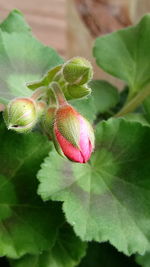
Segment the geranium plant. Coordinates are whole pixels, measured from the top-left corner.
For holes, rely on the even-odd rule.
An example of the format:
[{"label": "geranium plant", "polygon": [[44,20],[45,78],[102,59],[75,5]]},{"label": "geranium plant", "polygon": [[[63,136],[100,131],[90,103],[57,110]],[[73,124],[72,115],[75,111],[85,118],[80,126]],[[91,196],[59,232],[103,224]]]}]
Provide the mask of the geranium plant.
[{"label": "geranium plant", "polygon": [[115,86],[104,80],[93,80],[93,72],[91,64],[85,58],[75,57],[65,62],[52,48],[43,45],[33,37],[30,28],[19,11],[15,10],[0,24],[0,109],[1,113],[0,128],[0,251],[1,261],[0,266],[8,265],[14,267],[44,267],[103,266],[139,266],[150,267],[150,115],[150,15],[145,15],[137,25],[97,38],[94,45],[93,54],[98,65],[106,72],[124,81],[124,87],[120,93]]}]

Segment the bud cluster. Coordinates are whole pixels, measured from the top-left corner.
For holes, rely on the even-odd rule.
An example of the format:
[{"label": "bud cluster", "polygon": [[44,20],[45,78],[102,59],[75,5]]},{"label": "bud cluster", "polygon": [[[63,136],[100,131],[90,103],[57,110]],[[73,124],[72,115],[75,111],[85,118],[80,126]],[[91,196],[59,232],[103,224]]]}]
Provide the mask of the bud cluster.
[{"label": "bud cluster", "polygon": [[82,98],[87,96],[91,93],[91,89],[88,85],[93,75],[92,67],[89,61],[83,58],[79,57],[76,57],[69,60],[65,63],[57,66],[48,71],[40,81],[33,82],[27,84],[28,88],[34,90],[40,87],[44,86],[48,86],[52,81],[58,82],[67,100],[74,99]]},{"label": "bud cluster", "polygon": [[38,122],[40,122],[44,132],[54,143],[55,147],[59,154],[70,159],[72,161],[83,163],[88,161],[94,148],[94,134],[93,129],[89,122],[69,104],[64,96],[65,92],[73,98],[80,98],[88,94],[90,90],[87,85],[87,83],[92,77],[92,68],[90,64],[87,60],[80,58],[74,58],[66,63],[62,66],[56,67],[49,72],[49,75],[52,79],[47,87],[47,91],[41,82],[42,87],[36,90],[30,98],[16,98],[9,102],[4,111],[3,115],[7,128],[20,133],[25,133],[32,130]]},{"label": "bud cluster", "polygon": [[90,62],[83,58],[79,57],[76,57],[66,62],[63,67],[62,71],[65,82],[65,88],[68,93],[68,99],[75,98],[81,98],[86,96],[90,94],[91,93],[91,89],[88,86],[89,81],[92,79],[93,75],[92,67],[90,63]]}]

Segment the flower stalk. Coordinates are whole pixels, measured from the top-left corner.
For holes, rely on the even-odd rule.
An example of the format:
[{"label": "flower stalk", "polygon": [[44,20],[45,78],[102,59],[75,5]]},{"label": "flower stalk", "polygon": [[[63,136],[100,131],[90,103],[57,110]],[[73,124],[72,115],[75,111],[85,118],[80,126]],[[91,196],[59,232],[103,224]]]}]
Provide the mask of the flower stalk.
[{"label": "flower stalk", "polygon": [[31,97],[32,99],[36,101],[37,100],[43,96],[45,95],[46,91],[47,88],[44,86],[42,87],[41,87],[35,90]]},{"label": "flower stalk", "polygon": [[60,106],[68,104],[67,103],[67,102],[63,93],[61,89],[60,88],[59,84],[57,82],[53,82],[50,84],[50,88],[51,87],[56,98],[58,103]]}]

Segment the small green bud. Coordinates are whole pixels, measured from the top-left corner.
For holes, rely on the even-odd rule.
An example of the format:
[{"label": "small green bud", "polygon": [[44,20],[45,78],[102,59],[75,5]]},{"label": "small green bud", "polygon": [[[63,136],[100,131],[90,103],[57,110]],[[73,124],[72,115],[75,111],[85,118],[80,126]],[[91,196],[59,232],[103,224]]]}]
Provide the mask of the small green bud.
[{"label": "small green bud", "polygon": [[68,92],[71,97],[71,99],[74,98],[81,98],[87,96],[91,93],[91,90],[88,86],[84,85],[85,86],[81,85],[83,86],[79,85],[69,85],[69,83],[67,87],[68,91]]},{"label": "small green bud", "polygon": [[52,139],[53,131],[53,127],[56,113],[57,109],[56,105],[53,105],[49,107],[46,111],[43,117],[42,124],[43,127],[47,135]]},{"label": "small green bud", "polygon": [[89,61],[83,58],[79,57],[75,57],[64,64],[63,69],[63,74],[66,81],[70,84],[82,85],[87,83],[92,79],[93,73],[92,66]]},{"label": "small green bud", "polygon": [[20,133],[24,133],[30,131],[35,125],[37,121],[37,109],[36,102],[33,100],[29,98],[16,98],[9,102],[9,103],[3,113],[3,116],[8,129],[11,129],[15,131]]}]

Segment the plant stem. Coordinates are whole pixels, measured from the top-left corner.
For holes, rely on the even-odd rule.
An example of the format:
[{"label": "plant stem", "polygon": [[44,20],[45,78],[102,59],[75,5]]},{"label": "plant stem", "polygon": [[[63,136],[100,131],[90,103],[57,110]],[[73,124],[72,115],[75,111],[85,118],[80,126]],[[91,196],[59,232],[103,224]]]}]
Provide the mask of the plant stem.
[{"label": "plant stem", "polygon": [[125,115],[130,112],[134,111],[144,100],[146,97],[150,95],[150,88],[149,86],[147,87],[142,90],[132,99],[116,114],[115,113],[114,117],[120,117]]},{"label": "plant stem", "polygon": [[56,82],[52,82],[50,85],[50,86],[52,89],[54,93],[59,105],[61,106],[62,105],[66,105],[67,103],[67,102],[63,93],[61,89],[60,88],[59,84]]},{"label": "plant stem", "polygon": [[32,94],[31,98],[34,100],[37,100],[38,99],[45,94],[45,92],[47,88],[43,86],[44,87],[41,87],[35,90],[36,91]]},{"label": "plant stem", "polygon": [[52,88],[50,88],[49,102],[49,105],[52,106],[57,106],[57,100]]}]

